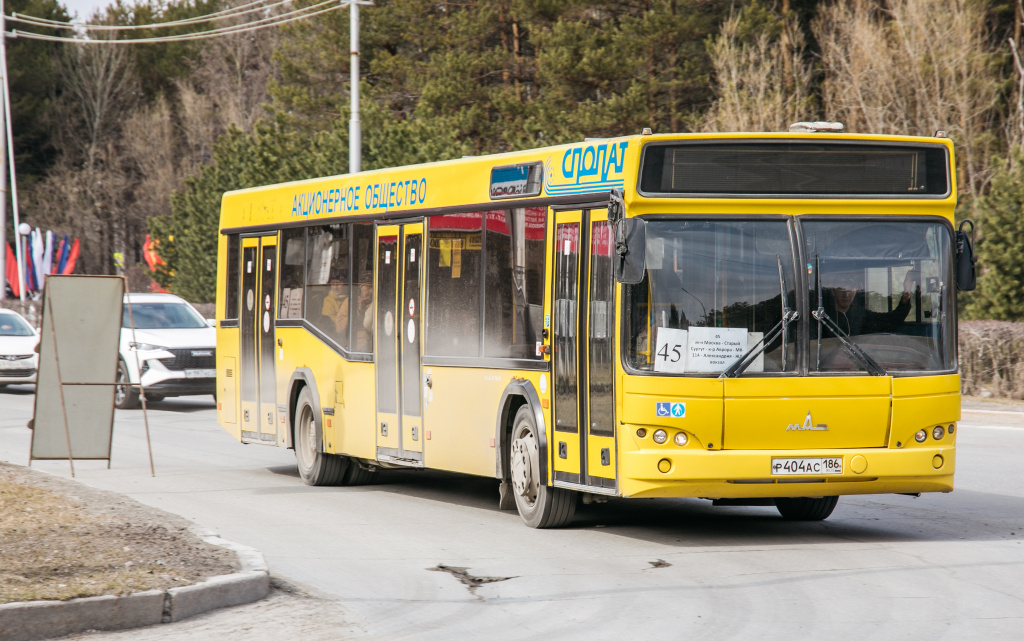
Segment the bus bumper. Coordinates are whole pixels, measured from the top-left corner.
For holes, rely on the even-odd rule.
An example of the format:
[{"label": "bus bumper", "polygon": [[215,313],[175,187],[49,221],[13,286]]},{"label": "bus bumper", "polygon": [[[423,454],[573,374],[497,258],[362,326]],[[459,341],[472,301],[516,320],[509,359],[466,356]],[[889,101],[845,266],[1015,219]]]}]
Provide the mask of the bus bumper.
[{"label": "bus bumper", "polygon": [[[694,449],[689,451],[643,450],[623,453],[620,462],[620,492],[623,497],[650,498],[661,497],[740,498],[806,497],[860,494],[952,492],[955,463],[955,447],[908,447],[899,449],[877,448],[842,450],[703,451]],[[842,473],[815,476],[771,475],[772,459],[843,457]]]}]

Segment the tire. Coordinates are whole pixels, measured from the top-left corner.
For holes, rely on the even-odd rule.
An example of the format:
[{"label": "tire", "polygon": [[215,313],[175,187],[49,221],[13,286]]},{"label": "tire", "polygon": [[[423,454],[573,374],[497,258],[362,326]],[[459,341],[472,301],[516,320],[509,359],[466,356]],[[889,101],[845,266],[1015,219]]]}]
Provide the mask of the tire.
[{"label": "tire", "polygon": [[139,394],[135,387],[130,384],[130,380],[126,365],[123,361],[119,361],[117,375],[117,383],[120,383],[115,388],[114,406],[118,409],[134,409],[140,407]]},{"label": "tire", "polygon": [[365,469],[354,459],[347,457],[348,459],[348,465],[341,484],[347,486],[356,486],[369,484],[376,480],[377,472]]},{"label": "tire", "polygon": [[838,503],[838,495],[817,498],[776,498],[775,503],[778,510],[784,519],[790,521],[820,521],[828,518]]},{"label": "tire", "polygon": [[547,486],[539,483],[539,446],[538,431],[529,405],[523,405],[516,414],[511,435],[508,461],[516,507],[525,524],[533,528],[555,528],[564,526],[572,520],[578,500],[578,494],[569,490]]},{"label": "tire", "polygon": [[323,453],[316,440],[316,432],[314,420],[314,409],[311,392],[308,387],[303,387],[298,397],[295,411],[294,438],[294,446],[299,474],[305,484],[315,486],[337,485],[342,483],[345,474],[350,466],[349,458]]}]

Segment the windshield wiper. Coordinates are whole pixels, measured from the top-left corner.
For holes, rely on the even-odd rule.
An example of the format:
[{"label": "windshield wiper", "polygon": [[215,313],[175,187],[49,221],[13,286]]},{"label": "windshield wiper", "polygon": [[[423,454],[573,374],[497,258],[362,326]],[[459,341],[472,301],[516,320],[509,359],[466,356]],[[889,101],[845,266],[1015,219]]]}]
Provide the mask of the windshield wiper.
[{"label": "windshield wiper", "polygon": [[822,325],[827,326],[839,340],[841,344],[860,366],[872,375],[879,376],[887,375],[886,370],[879,365],[875,360],[860,348],[857,344],[850,340],[848,336],[828,314],[824,309],[820,283],[820,257],[816,254],[816,288],[818,308],[812,312],[812,316],[818,321],[818,330],[817,343],[818,349],[817,360],[818,364],[817,371],[821,370],[820,364],[822,333]]},{"label": "windshield wiper", "polygon": [[777,254],[777,260],[780,283],[780,301],[783,312],[782,319],[765,335],[727,369],[723,372],[720,378],[736,377],[748,368],[756,359],[775,339],[781,332],[782,340],[782,367],[785,371],[787,357],[788,329],[789,324],[799,318],[799,312],[791,310],[787,305],[786,296],[786,285],[781,260],[781,256]]}]

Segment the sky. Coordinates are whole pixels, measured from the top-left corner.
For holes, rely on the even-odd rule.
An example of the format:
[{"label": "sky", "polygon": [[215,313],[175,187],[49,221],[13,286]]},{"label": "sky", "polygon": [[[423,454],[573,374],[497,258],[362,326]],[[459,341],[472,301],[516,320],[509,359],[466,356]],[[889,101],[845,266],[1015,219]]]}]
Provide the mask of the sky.
[{"label": "sky", "polygon": [[86,20],[95,9],[106,7],[110,2],[110,0],[57,0],[67,8],[69,14],[73,15],[77,12],[79,19]]}]

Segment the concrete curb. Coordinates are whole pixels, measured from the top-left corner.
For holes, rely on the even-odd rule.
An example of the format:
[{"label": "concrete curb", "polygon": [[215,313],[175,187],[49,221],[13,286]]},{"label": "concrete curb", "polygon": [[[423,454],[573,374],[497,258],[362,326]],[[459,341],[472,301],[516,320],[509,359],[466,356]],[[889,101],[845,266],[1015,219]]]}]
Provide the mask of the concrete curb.
[{"label": "concrete curb", "polygon": [[164,590],[153,590],[120,596],[111,595],[81,598],[64,601],[40,601],[0,604],[0,641],[31,641],[58,637],[90,630],[119,630],[178,621],[216,609],[257,601],[267,596],[270,591],[269,571],[261,553],[255,549],[222,539],[212,532],[193,530],[203,541],[235,551],[241,567],[239,572],[213,577],[197,584]]}]

